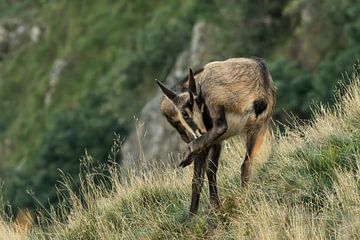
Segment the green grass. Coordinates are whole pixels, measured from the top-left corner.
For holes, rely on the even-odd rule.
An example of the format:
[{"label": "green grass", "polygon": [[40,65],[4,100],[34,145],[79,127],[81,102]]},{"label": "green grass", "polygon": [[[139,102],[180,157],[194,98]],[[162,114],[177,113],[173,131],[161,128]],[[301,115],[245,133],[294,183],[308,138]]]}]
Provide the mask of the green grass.
[{"label": "green grass", "polygon": [[[100,92],[107,96],[107,107],[115,117],[132,121],[131,117],[138,112],[154,91],[153,78],[163,79],[169,72],[177,56],[189,39],[193,20],[190,15],[194,8],[194,4],[171,2],[158,1],[130,3],[126,1],[68,1],[63,0],[54,2],[28,1],[10,4],[3,3],[2,17],[5,21],[16,17],[26,28],[36,25],[44,28],[39,43],[34,43],[26,39],[20,47],[11,50],[0,66],[1,73],[0,94],[2,101],[0,108],[3,114],[0,119],[0,137],[9,139],[16,144],[16,150],[6,156],[11,162],[25,157],[31,159],[35,158],[45,134],[53,128],[55,120],[67,112],[81,107],[89,101],[89,95]],[[56,59],[63,59],[68,63],[61,74],[49,108],[44,105],[44,96],[48,89],[51,69]],[[180,32],[170,36],[169,31]],[[139,95],[143,96],[133,101],[132,98]]]},{"label": "green grass", "polygon": [[[153,79],[165,80],[174,66],[176,58],[189,47],[194,22],[206,21],[205,37],[201,37],[201,46],[197,51],[202,57],[191,57],[193,68],[198,61],[203,63],[233,57],[260,56],[266,58],[278,91],[274,119],[282,121],[288,118],[286,112],[292,112],[302,118],[312,117],[308,106],[315,102],[332,102],[331,92],[343,72],[349,70],[360,54],[358,30],[360,5],[350,1],[327,0],[317,4],[303,3],[299,0],[262,1],[258,4],[248,1],[195,1],[159,0],[147,1],[105,0],[101,1],[89,0],[76,1],[70,0],[47,1],[41,0],[26,0],[18,1],[2,0],[0,4],[0,23],[13,34],[20,25],[28,29],[37,25],[43,30],[39,42],[31,42],[28,31],[19,37],[19,44],[8,52],[0,62],[0,148],[2,160],[0,164],[0,177],[6,180],[4,190],[5,198],[9,200],[15,208],[33,208],[37,205],[24,191],[29,188],[42,195],[39,199],[44,204],[55,197],[50,189],[58,179],[58,174],[48,171],[47,166],[72,173],[77,170],[79,154],[85,147],[96,159],[107,160],[101,157],[107,154],[113,132],[126,136],[133,129],[133,119],[157,89]],[[68,63],[61,73],[56,87],[51,88],[49,83],[52,66],[61,58]],[[44,100],[49,89],[53,89],[51,105],[46,106]],[[303,21],[303,12],[317,12],[309,20]],[[353,124],[358,125],[360,121],[358,117]]]},{"label": "green grass", "polygon": [[[6,1],[0,4],[0,21],[4,23],[7,29],[13,31],[20,25],[29,28],[36,26],[41,27],[42,33],[39,42],[31,42],[27,31],[20,39],[20,44],[9,52],[0,63],[0,149],[5,168],[1,163],[0,177],[6,180],[4,190],[5,198],[10,201],[15,208],[35,208],[36,204],[24,191],[29,188],[36,192],[42,204],[47,205],[48,198],[52,202],[55,196],[46,183],[53,187],[58,178],[58,168],[68,172],[77,171],[78,159],[85,148],[93,154],[94,159],[103,159],[111,142],[114,132],[126,136],[133,124],[133,116],[138,113],[156,89],[153,79],[165,79],[172,67],[178,55],[189,41],[193,24],[197,15],[192,13],[198,8],[196,3],[172,1],[96,1],[36,1]],[[50,77],[54,63],[61,58],[66,64],[55,87],[51,88]],[[53,89],[50,105],[46,105],[44,101],[49,89]],[[57,173],[46,174],[49,165]],[[94,133],[107,133],[103,136],[93,136]]]},{"label": "green grass", "polygon": [[[354,76],[353,82],[335,106],[331,109],[320,108],[314,120],[309,125],[298,125],[295,129],[282,134],[268,135],[259,157],[254,161],[252,178],[249,187],[245,189],[241,187],[239,172],[243,154],[243,145],[237,138],[227,142],[221,160],[219,172],[219,186],[223,209],[216,212],[208,207],[207,188],[203,192],[198,216],[191,218],[187,215],[191,188],[191,169],[180,169],[168,168],[164,170],[155,169],[149,173],[129,169],[127,170],[115,165],[109,166],[110,178],[105,177],[100,181],[95,176],[102,175],[97,171],[82,171],[81,198],[73,191],[69,180],[64,181],[64,188],[68,192],[67,205],[57,208],[58,214],[53,213],[45,225],[35,225],[31,231],[23,233],[14,232],[12,223],[1,221],[0,228],[2,235],[15,236],[20,238],[39,239],[53,238],[58,239],[201,239],[205,238],[224,239],[355,239],[360,236],[360,128],[355,120],[359,118],[360,100],[360,76]],[[108,190],[104,186],[109,185],[113,186]]]},{"label": "green grass", "polygon": [[[215,25],[214,35],[207,54],[209,58],[222,59],[231,56],[261,55],[269,59],[269,67],[278,86],[278,109],[290,109],[309,117],[308,102],[327,99],[340,73],[358,58],[357,32],[359,4],[327,0],[314,8],[317,13],[313,21],[301,21],[302,4],[298,0],[276,2],[264,1],[261,8],[246,2],[238,3],[178,1],[64,1],[25,0],[21,1],[0,1],[0,19],[6,23],[15,17],[28,26],[39,25],[45,29],[39,43],[31,43],[25,39],[24,44],[10,52],[0,64],[0,144],[5,146],[6,155],[2,155],[6,168],[0,170],[2,176],[6,179],[8,198],[14,208],[35,206],[24,196],[26,187],[34,190],[43,204],[54,197],[55,189],[49,190],[47,184],[57,180],[58,168],[77,173],[79,151],[89,146],[106,154],[105,137],[111,139],[115,124],[128,129],[133,116],[151,96],[155,78],[164,79],[172,67],[175,59],[189,42],[193,22],[204,18]],[[192,221],[186,221],[190,195],[191,168],[184,171],[171,168],[161,172],[134,174],[119,174],[120,168],[112,172],[110,181],[105,180],[114,187],[108,191],[91,182],[92,173],[86,173],[81,191],[85,197],[76,199],[78,188],[73,191],[68,187],[68,204],[56,210],[65,214],[51,218],[49,226],[36,227],[28,234],[29,238],[66,238],[81,239],[102,238],[106,239],[121,238],[238,238],[247,237],[260,239],[269,236],[291,238],[331,238],[356,236],[359,232],[359,140],[360,118],[358,75],[353,85],[332,110],[320,110],[311,125],[299,126],[283,135],[276,134],[272,138],[272,152],[269,161],[264,164],[268,152],[263,152],[254,167],[252,182],[248,189],[241,189],[239,171],[244,148],[239,140],[229,141],[222,157],[219,181],[224,210],[218,214],[207,210],[208,198],[204,188],[199,216]],[[49,76],[53,63],[61,57],[69,63],[61,74],[50,108],[44,106],[44,97],[49,85]],[[0,236],[16,236],[12,225],[0,221]],[[257,19],[270,19],[271,24]],[[294,46],[300,47],[294,54]],[[67,211],[69,203],[73,210]]]}]

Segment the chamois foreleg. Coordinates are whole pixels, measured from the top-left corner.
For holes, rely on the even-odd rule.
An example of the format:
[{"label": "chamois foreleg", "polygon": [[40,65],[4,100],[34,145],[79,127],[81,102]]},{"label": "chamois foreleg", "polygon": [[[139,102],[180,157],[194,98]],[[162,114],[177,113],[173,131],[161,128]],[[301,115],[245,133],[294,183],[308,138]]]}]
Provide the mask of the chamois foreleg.
[{"label": "chamois foreleg", "polygon": [[209,186],[210,204],[213,208],[219,208],[221,204],[219,199],[217,187],[217,181],[216,177],[221,149],[221,144],[219,143],[213,145],[210,150],[208,158],[207,177],[209,182]]},{"label": "chamois foreleg", "polygon": [[189,144],[187,149],[185,153],[185,157],[179,166],[185,167],[191,164],[193,160],[193,156],[203,149],[209,147],[214,144],[217,139],[226,132],[228,127],[227,124],[224,107],[212,107],[214,108],[209,107],[209,113],[211,118],[213,122],[213,127],[207,132],[198,138],[194,140]]},{"label": "chamois foreleg", "polygon": [[197,155],[194,156],[194,170],[192,182],[192,192],[190,208],[190,213],[195,215],[198,209],[200,196],[203,185],[204,180],[204,176],[206,165],[206,159],[209,152],[209,148],[202,151]]},{"label": "chamois foreleg", "polygon": [[263,142],[267,127],[265,126],[264,126],[256,130],[250,131],[252,132],[247,133],[246,142],[246,153],[245,158],[241,167],[241,174],[242,186],[246,186],[248,182],[250,177],[251,167],[252,160],[253,160],[260,148]]}]

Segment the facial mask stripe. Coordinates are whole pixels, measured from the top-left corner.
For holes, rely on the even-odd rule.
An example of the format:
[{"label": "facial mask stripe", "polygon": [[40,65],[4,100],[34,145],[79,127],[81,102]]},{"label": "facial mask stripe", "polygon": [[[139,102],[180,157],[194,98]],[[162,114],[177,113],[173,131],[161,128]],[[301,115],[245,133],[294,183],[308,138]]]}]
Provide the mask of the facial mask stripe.
[{"label": "facial mask stripe", "polygon": [[180,121],[186,130],[192,134],[194,138],[197,138],[197,136],[194,130],[188,125],[187,121],[186,121],[182,118],[181,117]]},{"label": "facial mask stripe", "polygon": [[195,132],[198,128],[192,119],[187,119],[185,120],[191,129]]}]

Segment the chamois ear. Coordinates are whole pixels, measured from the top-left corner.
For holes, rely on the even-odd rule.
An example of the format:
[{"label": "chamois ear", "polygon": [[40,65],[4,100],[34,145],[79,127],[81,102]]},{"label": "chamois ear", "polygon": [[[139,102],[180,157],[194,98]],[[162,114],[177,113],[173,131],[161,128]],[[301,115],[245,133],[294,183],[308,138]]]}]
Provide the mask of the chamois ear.
[{"label": "chamois ear", "polygon": [[189,92],[189,101],[190,105],[193,105],[194,103],[194,96],[192,92],[190,90]]},{"label": "chamois ear", "polygon": [[196,83],[194,77],[193,72],[191,68],[189,68],[189,73],[188,77],[189,83],[189,88],[190,92],[194,94],[195,96],[197,92],[196,87]]},{"label": "chamois ear", "polygon": [[204,103],[204,100],[202,96],[201,89],[199,89],[199,92],[198,92],[196,97],[195,100],[198,105],[200,105]]},{"label": "chamois ear", "polygon": [[162,91],[166,97],[167,97],[171,100],[174,100],[177,95],[176,93],[168,88],[162,83],[160,81],[156,80],[156,82],[159,86]]}]

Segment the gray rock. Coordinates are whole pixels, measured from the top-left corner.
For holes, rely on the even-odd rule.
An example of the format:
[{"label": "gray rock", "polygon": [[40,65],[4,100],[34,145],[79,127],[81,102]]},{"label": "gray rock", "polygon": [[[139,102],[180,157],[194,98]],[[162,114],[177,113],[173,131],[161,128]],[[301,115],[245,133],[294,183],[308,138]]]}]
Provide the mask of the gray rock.
[{"label": "gray rock", "polygon": [[[147,169],[155,167],[164,166],[178,163],[180,152],[184,149],[185,145],[181,140],[179,134],[173,129],[160,112],[160,104],[163,98],[162,93],[158,90],[153,99],[144,106],[137,121],[135,129],[124,142],[122,150],[123,154],[122,164],[138,169]],[[207,61],[207,54],[208,44],[207,39],[208,33],[213,28],[204,22],[199,22],[194,25],[192,35],[191,43],[188,49],[184,51],[180,54],[172,71],[166,79],[166,85],[173,85],[187,75],[187,71],[190,66],[194,69],[201,68]]]},{"label": "gray rock", "polygon": [[30,25],[17,18],[10,18],[5,20],[1,19],[0,26],[0,60],[6,57],[8,53],[17,49],[30,46],[32,42],[34,44],[39,42],[45,30],[41,27],[37,25]]},{"label": "gray rock", "polygon": [[57,85],[59,84],[60,76],[67,64],[67,60],[61,58],[56,60],[55,61],[52,67],[50,74],[48,87],[44,97],[44,104],[47,108],[51,103],[52,97],[54,94],[56,90]]},{"label": "gray rock", "polygon": [[39,42],[42,32],[41,28],[39,26],[35,25],[30,29],[29,36],[30,34],[30,38],[34,43]]}]

